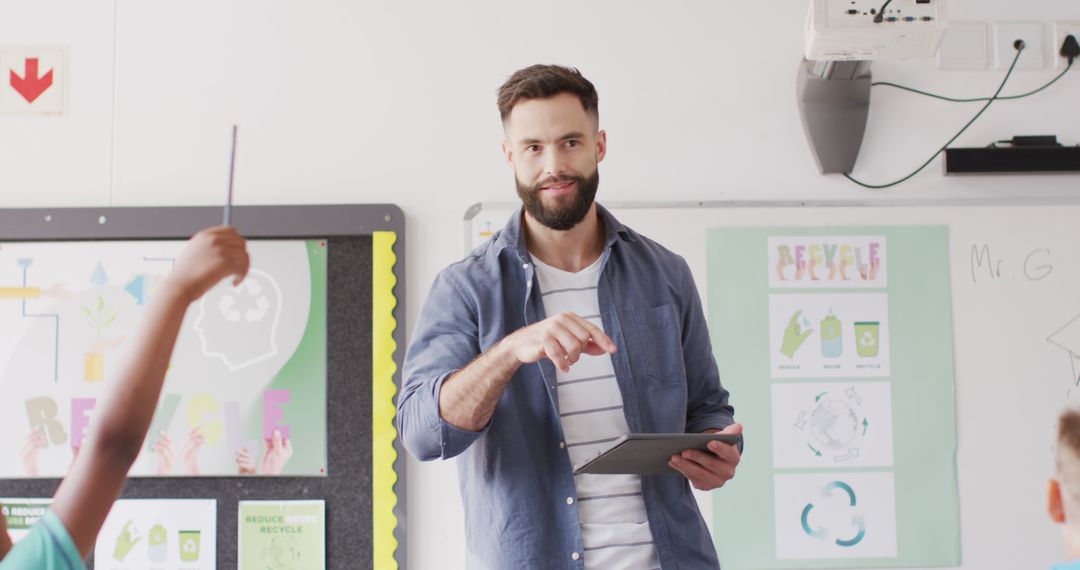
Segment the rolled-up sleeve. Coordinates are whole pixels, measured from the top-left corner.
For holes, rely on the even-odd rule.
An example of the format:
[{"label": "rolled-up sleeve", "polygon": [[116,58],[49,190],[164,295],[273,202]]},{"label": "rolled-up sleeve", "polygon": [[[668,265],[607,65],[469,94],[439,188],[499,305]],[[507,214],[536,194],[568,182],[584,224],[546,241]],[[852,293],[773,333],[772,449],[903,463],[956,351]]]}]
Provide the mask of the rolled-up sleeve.
[{"label": "rolled-up sleeve", "polygon": [[729,392],[722,387],[719,371],[713,353],[706,321],[700,297],[688,265],[682,261],[682,340],[687,382],[687,408],[686,431],[690,433],[699,433],[709,429],[721,429],[734,423],[734,408],[729,402]]},{"label": "rolled-up sleeve", "polygon": [[403,386],[397,402],[397,429],[405,447],[416,459],[423,461],[452,458],[467,449],[485,431],[473,432],[460,429],[443,420],[439,411],[439,394],[444,381],[469,363],[480,353],[478,337],[478,316],[475,301],[467,295],[451,273],[453,266],[439,274],[422,309],[406,354],[403,371]]}]

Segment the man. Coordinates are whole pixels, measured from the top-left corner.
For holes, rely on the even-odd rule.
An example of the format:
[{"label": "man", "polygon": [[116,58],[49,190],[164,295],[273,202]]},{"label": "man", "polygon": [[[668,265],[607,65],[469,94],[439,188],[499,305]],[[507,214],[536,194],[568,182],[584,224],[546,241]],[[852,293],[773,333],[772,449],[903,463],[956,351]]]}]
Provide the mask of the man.
[{"label": "man", "polygon": [[1080,570],[1080,412],[1073,410],[1067,410],[1060,416],[1055,460],[1057,476],[1049,481],[1048,508],[1051,517],[1055,522],[1063,525],[1062,529],[1068,556],[1072,563],[1054,566],[1054,570]]},{"label": "man", "polygon": [[572,468],[627,432],[742,432],[719,380],[700,300],[685,260],[624,226],[593,200],[599,184],[598,164],[606,154],[606,132],[600,131],[595,87],[574,69],[537,65],[516,72],[499,90],[498,101],[506,138],[502,147],[524,205],[490,241],[439,274],[423,309],[406,356],[403,389],[398,402],[398,426],[406,448],[420,460],[457,457],[464,506],[470,568],[717,568],[716,552],[689,486],[713,490],[733,478],[740,450],[714,441],[708,453],[689,449],[669,463],[684,476],[573,475]]}]

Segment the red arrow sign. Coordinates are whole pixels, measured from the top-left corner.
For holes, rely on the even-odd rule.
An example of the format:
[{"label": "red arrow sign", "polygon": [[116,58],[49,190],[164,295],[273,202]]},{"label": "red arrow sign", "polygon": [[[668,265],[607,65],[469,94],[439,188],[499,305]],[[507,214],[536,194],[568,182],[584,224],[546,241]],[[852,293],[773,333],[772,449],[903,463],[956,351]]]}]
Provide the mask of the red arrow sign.
[{"label": "red arrow sign", "polygon": [[38,77],[39,58],[26,58],[25,63],[25,71],[23,77],[19,77],[14,70],[10,70],[10,83],[12,87],[30,103],[32,103],[45,91],[52,85],[53,79],[53,70],[50,69],[44,76]]}]

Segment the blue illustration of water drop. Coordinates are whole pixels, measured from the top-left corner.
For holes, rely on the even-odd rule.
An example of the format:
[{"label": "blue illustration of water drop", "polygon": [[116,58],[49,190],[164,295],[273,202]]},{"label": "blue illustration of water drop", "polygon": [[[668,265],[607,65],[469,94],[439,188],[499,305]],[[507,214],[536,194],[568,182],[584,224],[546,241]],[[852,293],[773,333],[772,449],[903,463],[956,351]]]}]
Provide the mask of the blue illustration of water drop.
[{"label": "blue illustration of water drop", "polygon": [[102,264],[98,262],[90,279],[90,284],[97,286],[102,286],[108,283],[108,277]]}]

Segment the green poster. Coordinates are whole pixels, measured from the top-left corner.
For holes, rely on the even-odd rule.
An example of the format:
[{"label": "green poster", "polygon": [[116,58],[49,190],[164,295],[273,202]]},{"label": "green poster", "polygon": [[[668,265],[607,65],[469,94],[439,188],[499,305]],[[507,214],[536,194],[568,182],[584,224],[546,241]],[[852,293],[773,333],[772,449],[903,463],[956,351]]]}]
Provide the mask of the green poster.
[{"label": "green poster", "polygon": [[325,570],[325,501],[243,501],[239,502],[238,565],[239,570]]},{"label": "green poster", "polygon": [[942,227],[712,228],[707,235],[709,316],[715,352],[726,388],[731,391],[737,419],[746,426],[746,450],[736,478],[715,496],[715,540],[724,570],[788,568],[938,567],[959,565],[959,518],[957,493],[955,394],[947,228]]}]

